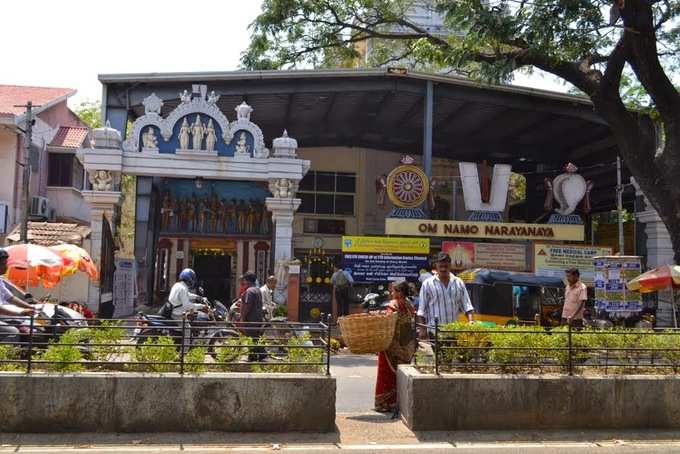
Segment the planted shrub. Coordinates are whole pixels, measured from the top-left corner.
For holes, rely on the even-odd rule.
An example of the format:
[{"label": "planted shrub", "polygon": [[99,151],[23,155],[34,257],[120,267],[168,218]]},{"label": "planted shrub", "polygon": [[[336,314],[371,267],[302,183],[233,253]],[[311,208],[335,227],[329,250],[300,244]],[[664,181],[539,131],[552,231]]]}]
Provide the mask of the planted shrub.
[{"label": "planted shrub", "polygon": [[19,363],[3,362],[6,361],[16,360],[20,359],[20,350],[14,346],[8,345],[0,345],[0,371],[21,371],[25,370],[25,366]]},{"label": "planted shrub", "polygon": [[[176,348],[176,344],[171,336],[161,336],[156,338],[151,337],[146,339],[141,346],[134,347],[130,349],[131,356],[135,362],[164,363],[179,361],[179,353]],[[171,364],[135,364],[130,366],[132,369],[140,371],[165,372],[176,371],[178,366]]]},{"label": "planted shrub", "polygon": [[48,371],[63,372],[76,372],[81,371],[85,368],[82,363],[83,359],[83,355],[79,346],[70,344],[78,344],[82,342],[83,336],[87,334],[84,330],[74,329],[68,329],[60,338],[58,342],[51,341],[48,347],[37,359],[45,362],[44,366]]},{"label": "planted shrub", "polygon": [[487,359],[488,355],[488,349],[490,345],[489,328],[479,324],[471,324],[455,322],[441,326],[444,332],[440,333],[439,357],[443,364],[448,364],[455,362],[469,362],[473,360],[483,361]]},{"label": "planted shrub", "polygon": [[[218,347],[216,347],[216,355],[215,359],[217,363],[227,363],[240,361],[242,357],[248,354],[250,349],[254,344],[253,340],[248,336],[240,335],[242,336],[224,339],[222,344]],[[240,368],[236,365],[228,365],[222,364],[217,367],[223,371],[234,371]]]},{"label": "planted shrub", "polygon": [[207,368],[205,364],[205,358],[207,353],[207,349],[203,347],[197,347],[188,351],[184,356],[184,369],[186,372],[198,374],[205,372]]}]

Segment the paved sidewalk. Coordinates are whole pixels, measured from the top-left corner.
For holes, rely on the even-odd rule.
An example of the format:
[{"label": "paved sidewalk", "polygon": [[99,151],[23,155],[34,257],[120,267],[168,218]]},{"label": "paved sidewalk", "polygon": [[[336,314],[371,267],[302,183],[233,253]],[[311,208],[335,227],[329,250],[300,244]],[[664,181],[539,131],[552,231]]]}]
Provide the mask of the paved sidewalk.
[{"label": "paved sidewalk", "polygon": [[680,431],[552,431],[518,432],[508,431],[458,432],[412,432],[399,421],[376,413],[339,414],[337,418],[337,431],[329,434],[301,433],[220,433],[214,432],[192,433],[140,434],[0,434],[0,452],[49,453],[73,452],[98,453],[123,452],[127,453],[218,452],[256,452],[269,451],[326,452],[330,450],[348,450],[360,452],[453,452],[457,453],[514,452],[558,453],[565,452],[607,452],[611,449],[615,452],[680,452]]}]

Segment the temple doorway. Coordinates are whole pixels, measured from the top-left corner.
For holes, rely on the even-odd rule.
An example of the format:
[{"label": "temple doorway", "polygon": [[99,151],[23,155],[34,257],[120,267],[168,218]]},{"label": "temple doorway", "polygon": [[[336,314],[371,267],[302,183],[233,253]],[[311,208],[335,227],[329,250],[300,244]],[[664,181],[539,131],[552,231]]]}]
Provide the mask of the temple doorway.
[{"label": "temple doorway", "polygon": [[193,268],[197,275],[198,279],[198,285],[203,288],[206,297],[212,300],[218,300],[224,303],[228,303],[231,299],[233,282],[232,271],[232,256],[217,249],[215,252],[200,252],[193,254]]}]

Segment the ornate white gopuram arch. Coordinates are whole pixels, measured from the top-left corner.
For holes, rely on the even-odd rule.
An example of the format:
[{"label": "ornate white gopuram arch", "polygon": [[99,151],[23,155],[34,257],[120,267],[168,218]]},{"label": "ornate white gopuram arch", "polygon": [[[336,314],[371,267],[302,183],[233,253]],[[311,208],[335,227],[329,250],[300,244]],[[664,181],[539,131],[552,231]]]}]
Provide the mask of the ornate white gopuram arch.
[{"label": "ornate white gopuram arch", "polygon": [[[93,259],[98,262],[100,257],[102,225],[104,217],[111,221],[115,207],[121,202],[120,179],[121,174],[175,178],[195,178],[267,182],[272,196],[265,199],[266,206],[271,213],[274,224],[274,260],[279,264],[292,258],[293,216],[301,202],[296,193],[300,181],[308,171],[310,162],[296,157],[297,142],[284,131],[282,136],[273,140],[272,153],[266,148],[262,131],[250,118],[253,108],[244,102],[235,107],[236,117],[231,123],[217,105],[219,97],[214,91],[207,95],[184,92],[179,94],[180,104],[164,118],[160,112],[164,101],[153,94],[144,99],[145,114],[134,121],[130,136],[123,142],[120,132],[107,125],[92,132],[92,148],[78,149],[78,157],[88,174],[88,188],[82,194],[91,207],[92,249]],[[99,300],[97,288],[90,292],[91,304]]]}]

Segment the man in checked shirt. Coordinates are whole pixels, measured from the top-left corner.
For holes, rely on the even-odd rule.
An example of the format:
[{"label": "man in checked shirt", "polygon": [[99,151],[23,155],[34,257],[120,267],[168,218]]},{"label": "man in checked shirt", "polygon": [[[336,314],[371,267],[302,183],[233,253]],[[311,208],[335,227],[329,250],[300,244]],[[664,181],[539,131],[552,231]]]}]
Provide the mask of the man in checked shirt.
[{"label": "man in checked shirt", "polygon": [[[451,273],[451,258],[446,252],[440,252],[437,257],[436,266],[436,274],[423,282],[419,297],[420,302],[417,314],[420,323],[433,327],[437,318],[440,325],[457,321],[460,312],[464,313],[470,323],[474,323],[473,315],[474,309],[472,305],[465,285],[462,280]],[[419,335],[423,339],[427,338],[427,330],[423,327],[419,327]]]}]

